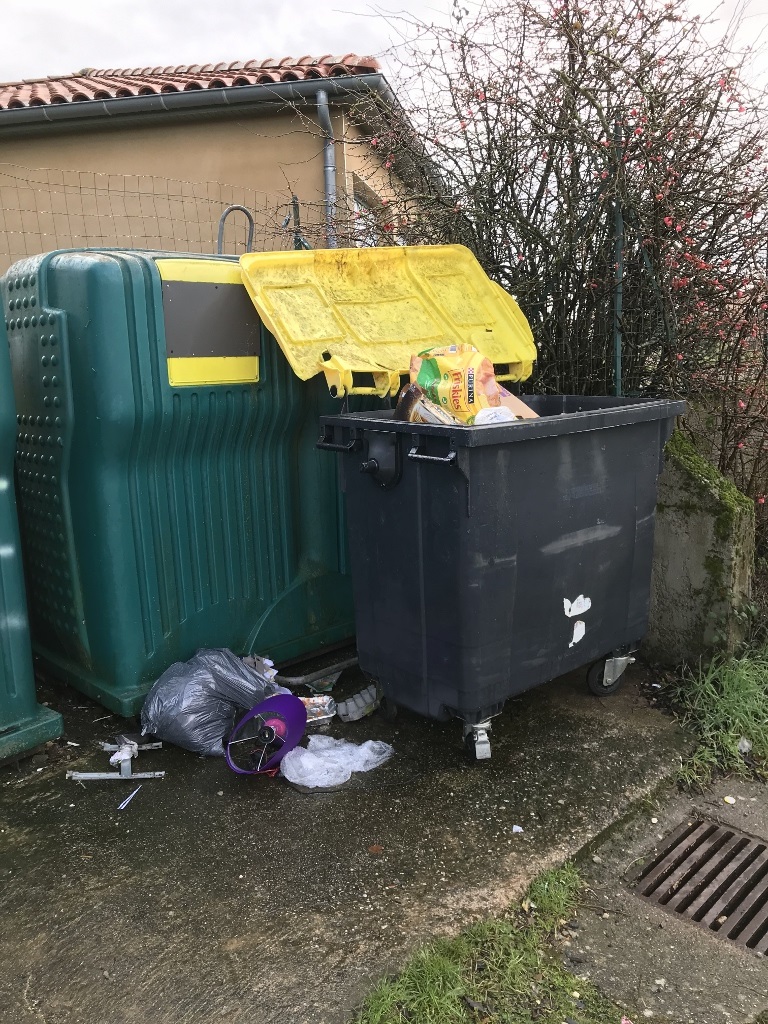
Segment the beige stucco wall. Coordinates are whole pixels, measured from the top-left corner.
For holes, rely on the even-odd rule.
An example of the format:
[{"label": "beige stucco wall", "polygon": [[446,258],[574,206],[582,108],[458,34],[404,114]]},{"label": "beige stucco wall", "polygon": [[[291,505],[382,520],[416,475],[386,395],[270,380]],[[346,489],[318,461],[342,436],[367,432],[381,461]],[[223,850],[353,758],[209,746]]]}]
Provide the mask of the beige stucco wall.
[{"label": "beige stucco wall", "polygon": [[[176,251],[214,251],[219,214],[228,203],[241,203],[253,210],[257,224],[255,249],[291,248],[292,234],[280,226],[288,211],[292,192],[299,196],[304,234],[313,245],[324,245],[323,176],[323,136],[315,120],[308,116],[289,114],[171,122],[56,133],[47,128],[32,136],[0,139],[0,273],[19,257],[60,247],[88,245],[112,245],[161,248]],[[337,140],[337,187],[340,206],[346,206],[346,191],[352,188],[351,168],[360,162],[343,140],[355,134],[344,114],[332,113]],[[226,251],[243,251],[244,220],[235,216],[228,223]]]},{"label": "beige stucco wall", "polygon": [[347,174],[347,188],[351,190],[355,176],[361,180],[381,198],[393,199],[402,187],[393,170],[384,166],[388,155],[384,146],[372,146],[370,139],[370,132],[364,132],[354,122],[347,119],[344,126],[345,148],[345,170]]},{"label": "beige stucco wall", "polygon": [[345,189],[348,196],[358,195],[374,210],[378,210],[380,224],[388,222],[392,225],[391,234],[380,233],[378,244],[397,241],[411,218],[418,199],[397,173],[397,161],[383,142],[373,147],[371,139],[372,128],[364,131],[353,120],[347,119],[344,126],[345,174]]}]

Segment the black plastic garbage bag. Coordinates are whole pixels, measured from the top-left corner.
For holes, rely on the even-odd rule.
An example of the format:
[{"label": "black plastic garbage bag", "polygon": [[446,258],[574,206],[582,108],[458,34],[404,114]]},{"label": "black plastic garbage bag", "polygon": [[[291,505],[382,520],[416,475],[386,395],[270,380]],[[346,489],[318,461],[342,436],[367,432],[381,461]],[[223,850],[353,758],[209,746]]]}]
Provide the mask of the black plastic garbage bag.
[{"label": "black plastic garbage bag", "polygon": [[141,712],[142,734],[152,734],[163,740],[200,754],[211,756],[224,756],[224,742],[234,726],[235,719],[242,710],[249,710],[267,697],[279,692],[289,692],[273,682],[276,671],[269,660],[256,657],[243,660],[226,649],[201,649],[189,661],[174,663],[160,677],[149,692]]}]

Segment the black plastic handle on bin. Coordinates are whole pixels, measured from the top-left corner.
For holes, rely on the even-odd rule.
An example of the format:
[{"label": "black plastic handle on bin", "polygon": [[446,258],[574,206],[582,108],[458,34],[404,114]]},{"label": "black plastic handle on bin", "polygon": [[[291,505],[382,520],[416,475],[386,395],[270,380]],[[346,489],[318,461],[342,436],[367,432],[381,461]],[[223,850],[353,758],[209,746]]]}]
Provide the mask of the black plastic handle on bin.
[{"label": "black plastic handle on bin", "polygon": [[445,456],[438,456],[426,455],[421,452],[417,444],[408,451],[408,458],[413,460],[437,463],[450,464],[455,462],[457,457],[457,452],[453,449]]},{"label": "black plastic handle on bin", "polygon": [[329,451],[340,452],[353,452],[359,450],[361,443],[359,439],[355,438],[346,443],[336,443],[329,440],[327,435],[323,434],[316,443],[316,448]]}]

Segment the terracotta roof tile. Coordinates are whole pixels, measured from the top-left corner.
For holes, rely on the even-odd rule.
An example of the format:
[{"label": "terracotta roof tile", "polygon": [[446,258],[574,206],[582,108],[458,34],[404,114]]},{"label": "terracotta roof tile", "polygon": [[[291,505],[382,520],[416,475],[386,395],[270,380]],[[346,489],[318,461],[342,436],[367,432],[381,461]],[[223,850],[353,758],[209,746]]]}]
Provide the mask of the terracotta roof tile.
[{"label": "terracotta roof tile", "polygon": [[380,66],[374,58],[351,53],[341,56],[329,55],[276,58],[201,65],[160,66],[128,69],[86,69],[75,74],[0,84],[0,110],[59,103],[82,102],[120,97],[211,88],[225,88],[372,73],[379,72]]}]

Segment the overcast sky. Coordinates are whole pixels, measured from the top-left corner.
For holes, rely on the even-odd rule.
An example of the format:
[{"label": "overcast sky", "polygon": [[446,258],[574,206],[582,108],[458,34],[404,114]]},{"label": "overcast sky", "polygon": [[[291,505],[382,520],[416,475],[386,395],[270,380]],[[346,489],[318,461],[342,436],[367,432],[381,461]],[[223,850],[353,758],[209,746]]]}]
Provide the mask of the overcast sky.
[{"label": "overcast sky", "polygon": [[[395,36],[379,10],[399,11],[404,7],[428,20],[444,20],[452,0],[384,0],[376,5],[356,0],[122,0],[28,0],[12,14],[8,9],[0,39],[0,82],[71,73],[85,67],[106,68],[214,62],[329,53],[383,54]],[[751,0],[748,35],[754,39],[768,24],[768,0]],[[717,8],[717,0],[691,0],[690,7],[696,13],[707,15]],[[735,0],[724,0],[717,13],[725,25],[735,5]],[[2,6],[10,5],[10,0],[0,0]]]}]

